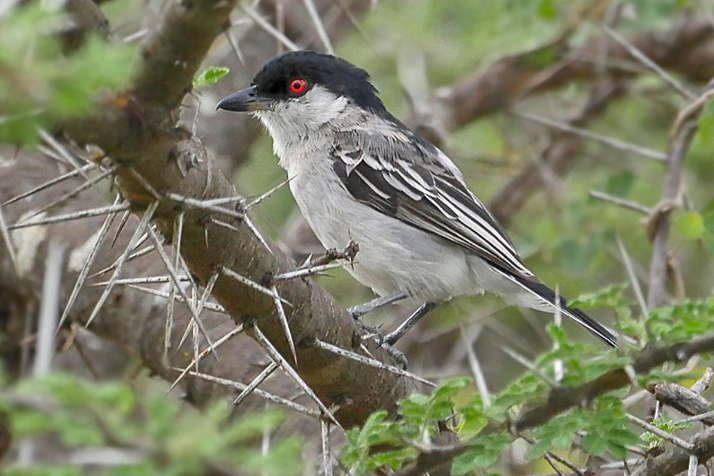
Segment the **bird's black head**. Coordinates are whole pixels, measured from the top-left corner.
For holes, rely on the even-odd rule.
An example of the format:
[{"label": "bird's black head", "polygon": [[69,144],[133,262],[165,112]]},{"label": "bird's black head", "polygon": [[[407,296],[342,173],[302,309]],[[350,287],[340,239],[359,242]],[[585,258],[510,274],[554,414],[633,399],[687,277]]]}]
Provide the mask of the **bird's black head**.
[{"label": "bird's black head", "polygon": [[219,103],[218,108],[239,111],[252,111],[264,109],[267,103],[299,98],[309,93],[312,88],[319,86],[326,89],[339,97],[345,97],[359,107],[379,113],[385,111],[384,105],[378,96],[376,88],[370,82],[368,73],[345,60],[331,55],[308,51],[299,51],[284,54],[273,59],[264,65],[254,78],[251,87],[227,97]]}]

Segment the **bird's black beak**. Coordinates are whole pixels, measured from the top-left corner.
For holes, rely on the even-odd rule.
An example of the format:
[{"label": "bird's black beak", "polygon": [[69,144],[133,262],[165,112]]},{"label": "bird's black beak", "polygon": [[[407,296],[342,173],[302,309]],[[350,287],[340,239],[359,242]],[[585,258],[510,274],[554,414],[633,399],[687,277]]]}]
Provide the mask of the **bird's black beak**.
[{"label": "bird's black beak", "polygon": [[245,112],[258,111],[268,109],[272,101],[271,99],[258,94],[255,86],[251,86],[251,87],[232,94],[224,98],[217,104],[216,109],[222,109],[228,111]]}]

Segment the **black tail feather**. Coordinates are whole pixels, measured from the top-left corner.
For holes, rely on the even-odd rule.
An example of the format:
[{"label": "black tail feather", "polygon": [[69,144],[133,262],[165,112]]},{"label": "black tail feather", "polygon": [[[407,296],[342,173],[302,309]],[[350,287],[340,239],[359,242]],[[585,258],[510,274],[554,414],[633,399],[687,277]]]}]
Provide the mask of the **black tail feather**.
[{"label": "black tail feather", "polygon": [[[567,300],[560,295],[558,305],[563,313],[575,321],[594,335],[600,339],[610,347],[617,347],[617,339],[612,333],[580,309],[576,308],[572,308],[567,305]],[[556,292],[543,283],[530,281],[517,277],[512,277],[512,279],[524,288],[530,291],[541,298],[548,303],[555,306]]]}]

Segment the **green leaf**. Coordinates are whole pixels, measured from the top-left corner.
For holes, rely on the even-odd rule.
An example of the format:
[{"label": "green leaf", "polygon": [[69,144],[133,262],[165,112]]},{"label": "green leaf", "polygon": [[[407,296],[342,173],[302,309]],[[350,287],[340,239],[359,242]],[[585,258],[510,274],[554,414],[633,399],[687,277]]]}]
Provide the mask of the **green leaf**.
[{"label": "green leaf", "polygon": [[266,454],[250,449],[236,449],[236,460],[240,462],[240,469],[249,473],[261,476],[296,476],[304,474],[304,469],[305,465],[302,456],[302,452],[303,446],[301,441],[295,438],[284,439],[272,444],[269,450]]},{"label": "green leaf", "polygon": [[572,307],[577,307],[585,310],[602,307],[608,307],[614,310],[620,318],[628,318],[631,314],[631,302],[624,297],[624,292],[627,288],[629,284],[624,283],[620,284],[615,284],[601,290],[591,293],[582,294],[575,299],[571,300],[569,304]]},{"label": "green leaf", "polygon": [[417,428],[422,428],[439,420],[446,418],[452,414],[454,405],[453,399],[462,390],[472,383],[470,378],[454,378],[448,380],[443,384],[436,388],[430,396],[419,394],[413,394],[400,401],[401,412],[407,424]]},{"label": "green leaf", "polygon": [[541,18],[545,19],[550,20],[556,19],[558,16],[558,12],[554,0],[541,0],[541,1],[538,7],[538,14]]},{"label": "green leaf", "polygon": [[627,197],[635,181],[635,174],[631,171],[627,170],[613,175],[608,179],[605,189],[608,194],[620,197]]},{"label": "green leaf", "polygon": [[702,216],[694,212],[688,212],[676,218],[675,225],[676,227],[686,240],[695,240],[699,239],[703,236],[705,229],[704,222]]},{"label": "green leaf", "polygon": [[225,75],[229,73],[230,69],[226,67],[211,67],[206,70],[202,72],[197,74],[193,79],[193,86],[197,88],[209,86],[216,84],[219,79]]},{"label": "green leaf", "polygon": [[512,442],[512,437],[506,432],[477,437],[473,442],[469,444],[470,448],[465,452],[454,459],[451,470],[452,475],[457,476],[465,474],[477,468],[484,468],[490,466],[496,462],[500,454],[508,448]]},{"label": "green leaf", "polygon": [[702,145],[707,146],[711,146],[714,142],[714,101],[708,101],[705,106],[703,111],[698,120],[698,127],[696,135],[701,141]]}]

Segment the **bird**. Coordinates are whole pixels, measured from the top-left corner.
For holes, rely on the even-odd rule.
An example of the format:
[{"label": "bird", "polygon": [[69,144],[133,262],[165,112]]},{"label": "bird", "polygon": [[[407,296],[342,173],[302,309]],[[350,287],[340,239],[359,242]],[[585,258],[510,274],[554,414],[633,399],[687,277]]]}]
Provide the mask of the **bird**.
[{"label": "bird", "polygon": [[357,280],[381,297],[362,307],[363,311],[407,297],[421,299],[424,304],[396,331],[387,336],[386,342],[391,345],[419,319],[439,303],[460,296],[494,293],[510,304],[547,312],[558,309],[611,347],[617,347],[617,339],[609,330],[579,309],[569,307],[565,299],[541,281],[528,269],[505,230],[487,208],[468,187],[461,172],[445,153],[389,113],[366,71],[339,57],[312,51],[294,51],[272,58],[256,74],[250,86],[221,99],[215,108],[227,111],[250,113],[264,125],[273,141],[273,150],[288,175],[289,187],[302,214],[325,249],[342,248],[353,239],[359,246],[358,258],[348,270]]}]

